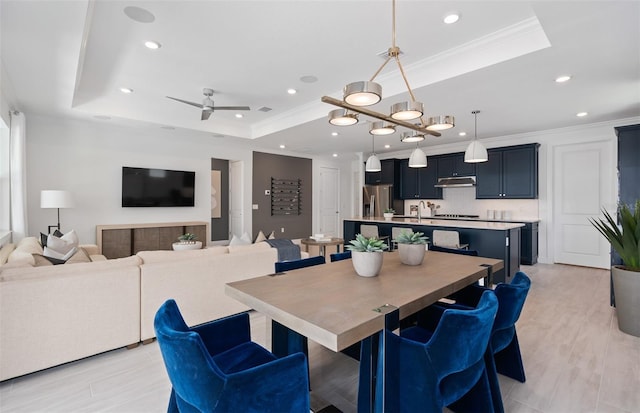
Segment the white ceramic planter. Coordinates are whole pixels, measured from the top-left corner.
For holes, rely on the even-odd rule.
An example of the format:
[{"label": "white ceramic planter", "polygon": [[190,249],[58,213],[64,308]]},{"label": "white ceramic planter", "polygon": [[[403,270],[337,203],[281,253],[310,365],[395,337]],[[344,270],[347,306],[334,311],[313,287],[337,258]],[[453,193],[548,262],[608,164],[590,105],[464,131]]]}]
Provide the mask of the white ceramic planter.
[{"label": "white ceramic planter", "polygon": [[202,242],[200,241],[196,241],[192,243],[183,243],[177,242],[172,244],[172,246],[173,250],[177,251],[184,250],[192,250],[201,249],[202,247]]},{"label": "white ceramic planter", "polygon": [[386,221],[387,220],[392,220],[392,219],[394,215],[393,213],[383,213],[383,215]]},{"label": "white ceramic planter", "polygon": [[615,265],[612,269],[612,274],[617,318],[620,331],[640,338],[640,273],[625,270]]},{"label": "white ceramic planter", "polygon": [[352,263],[357,274],[363,277],[373,277],[378,275],[383,263],[383,252],[364,252],[352,251]]},{"label": "white ceramic planter", "polygon": [[424,259],[426,251],[426,244],[410,244],[398,243],[399,256],[402,263],[407,265],[414,266],[421,265]]}]

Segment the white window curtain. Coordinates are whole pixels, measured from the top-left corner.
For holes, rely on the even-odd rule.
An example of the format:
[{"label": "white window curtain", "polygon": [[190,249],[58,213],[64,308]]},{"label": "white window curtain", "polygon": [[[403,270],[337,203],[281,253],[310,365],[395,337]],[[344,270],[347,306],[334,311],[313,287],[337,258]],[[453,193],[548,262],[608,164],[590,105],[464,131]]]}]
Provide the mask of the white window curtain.
[{"label": "white window curtain", "polygon": [[10,141],[9,145],[10,155],[10,212],[11,220],[10,222],[13,242],[18,242],[28,234],[27,219],[26,169],[26,148],[25,117],[23,113],[17,112],[11,112],[10,127]]}]

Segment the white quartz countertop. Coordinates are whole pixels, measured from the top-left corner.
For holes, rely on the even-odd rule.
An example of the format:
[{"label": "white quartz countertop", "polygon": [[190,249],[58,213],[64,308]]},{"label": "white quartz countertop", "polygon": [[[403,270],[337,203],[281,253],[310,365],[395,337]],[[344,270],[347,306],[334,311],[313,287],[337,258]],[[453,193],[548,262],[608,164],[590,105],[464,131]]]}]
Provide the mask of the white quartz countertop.
[{"label": "white quartz countertop", "polygon": [[423,218],[419,220],[416,218],[393,218],[389,220],[382,217],[365,218],[352,218],[347,220],[353,221],[366,222],[393,223],[417,225],[446,227],[491,230],[508,230],[521,227],[525,227],[523,223],[501,222],[472,221],[448,219],[442,219]]}]

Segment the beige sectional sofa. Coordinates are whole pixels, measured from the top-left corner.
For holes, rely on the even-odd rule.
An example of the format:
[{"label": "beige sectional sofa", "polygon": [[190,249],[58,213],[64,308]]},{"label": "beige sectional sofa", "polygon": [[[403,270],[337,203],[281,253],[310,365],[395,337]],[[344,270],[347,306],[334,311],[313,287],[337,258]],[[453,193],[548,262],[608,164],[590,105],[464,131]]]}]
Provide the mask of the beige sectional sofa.
[{"label": "beige sectional sofa", "polygon": [[[132,257],[104,261],[98,254],[90,254],[94,262],[37,267],[30,263],[28,248],[22,248],[24,239],[13,252],[7,253],[11,246],[4,246],[0,252],[0,361],[0,381],[146,340],[154,337],[153,318],[160,305],[168,298],[175,298],[188,324],[194,325],[247,310],[246,306],[225,295],[224,285],[229,282],[273,273],[278,251],[265,243],[242,246],[219,247],[190,251],[143,251]],[[98,252],[90,246],[84,246],[92,252]],[[3,254],[9,257],[3,266]],[[33,241],[29,241],[30,248],[35,248]]]}]

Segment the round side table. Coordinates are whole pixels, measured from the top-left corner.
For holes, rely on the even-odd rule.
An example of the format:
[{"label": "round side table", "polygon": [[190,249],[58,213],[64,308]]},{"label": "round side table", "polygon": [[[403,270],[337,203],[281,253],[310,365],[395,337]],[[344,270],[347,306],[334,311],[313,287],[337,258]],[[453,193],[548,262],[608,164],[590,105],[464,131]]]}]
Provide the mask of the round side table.
[{"label": "round side table", "polygon": [[318,246],[320,251],[320,255],[326,258],[326,246],[337,246],[337,252],[340,252],[340,247],[344,244],[344,240],[341,238],[332,238],[326,241],[319,241],[309,238],[305,238],[300,241],[303,245],[312,246]]}]

